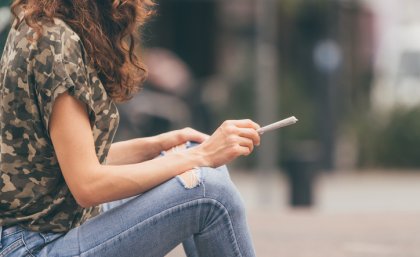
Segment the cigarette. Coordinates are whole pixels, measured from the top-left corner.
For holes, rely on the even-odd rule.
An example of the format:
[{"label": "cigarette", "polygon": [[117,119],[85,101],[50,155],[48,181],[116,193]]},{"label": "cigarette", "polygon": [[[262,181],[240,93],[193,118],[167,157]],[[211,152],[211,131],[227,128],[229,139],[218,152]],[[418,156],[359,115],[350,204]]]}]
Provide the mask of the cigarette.
[{"label": "cigarette", "polygon": [[263,127],[257,130],[257,132],[261,135],[266,132],[271,131],[276,129],[294,124],[299,120],[294,116],[287,118],[271,124]]}]

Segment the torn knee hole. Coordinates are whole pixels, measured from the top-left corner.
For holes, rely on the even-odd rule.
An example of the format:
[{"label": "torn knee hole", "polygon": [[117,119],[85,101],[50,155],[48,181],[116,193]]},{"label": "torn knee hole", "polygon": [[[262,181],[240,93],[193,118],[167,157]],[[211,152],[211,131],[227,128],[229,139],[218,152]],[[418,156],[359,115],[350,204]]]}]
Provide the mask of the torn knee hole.
[{"label": "torn knee hole", "polygon": [[183,186],[187,189],[191,189],[196,187],[200,185],[201,181],[201,178],[199,173],[199,169],[195,168],[195,169],[190,170],[179,175],[177,177],[180,181]]}]

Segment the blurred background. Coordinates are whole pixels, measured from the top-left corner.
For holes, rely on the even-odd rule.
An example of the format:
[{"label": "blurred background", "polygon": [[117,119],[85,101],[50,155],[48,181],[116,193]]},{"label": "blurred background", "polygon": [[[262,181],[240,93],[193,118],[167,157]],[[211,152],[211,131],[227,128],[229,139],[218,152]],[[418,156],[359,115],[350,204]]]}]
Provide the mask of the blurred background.
[{"label": "blurred background", "polygon": [[[248,208],[250,225],[254,238],[258,256],[318,257],[401,256],[405,257],[420,256],[420,105],[420,0],[231,0],[227,1],[205,0],[159,0],[157,4],[157,14],[142,31],[144,48],[141,55],[149,67],[150,74],[142,92],[127,103],[120,105],[121,122],[116,141],[155,134],[188,126],[210,133],[225,119],[250,118],[263,125],[294,115],[299,119],[298,124],[262,135],[262,143],[250,157],[239,159],[230,165],[232,178],[243,195]],[[0,49],[3,48],[11,18],[7,1],[0,2]],[[169,256],[185,256],[178,247]]]}]

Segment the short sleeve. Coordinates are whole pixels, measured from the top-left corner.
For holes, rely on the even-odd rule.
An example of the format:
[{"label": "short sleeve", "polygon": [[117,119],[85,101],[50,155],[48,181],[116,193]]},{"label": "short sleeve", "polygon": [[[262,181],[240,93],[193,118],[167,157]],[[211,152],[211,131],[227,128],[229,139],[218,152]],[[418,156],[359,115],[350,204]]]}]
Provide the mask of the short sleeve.
[{"label": "short sleeve", "polygon": [[92,97],[92,89],[89,84],[88,75],[83,53],[83,48],[79,37],[67,27],[57,25],[53,29],[47,28],[42,37],[38,39],[37,53],[33,55],[32,68],[34,75],[40,115],[47,134],[49,134],[49,123],[55,101],[62,93],[67,93],[86,105],[90,118],[94,113],[94,109]]}]

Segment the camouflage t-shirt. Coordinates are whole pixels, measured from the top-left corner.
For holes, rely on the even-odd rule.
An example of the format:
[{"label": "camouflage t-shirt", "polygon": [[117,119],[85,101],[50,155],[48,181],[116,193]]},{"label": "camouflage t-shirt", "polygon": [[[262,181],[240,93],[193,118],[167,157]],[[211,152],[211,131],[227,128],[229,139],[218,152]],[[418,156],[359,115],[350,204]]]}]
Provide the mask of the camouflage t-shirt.
[{"label": "camouflage t-shirt", "polygon": [[43,32],[38,40],[30,40],[34,35],[34,31],[23,21],[17,29],[11,29],[1,61],[0,82],[0,150],[0,226],[8,226],[16,224],[33,231],[46,232],[65,232],[81,224],[89,218],[98,214],[98,207],[82,208],[76,202],[63,178],[47,128],[55,99],[61,94],[66,92],[85,104],[87,108],[94,138],[97,157],[101,163],[105,163],[112,140],[118,125],[119,116],[115,104],[108,95],[95,70],[87,62],[86,53],[79,37],[69,26],[59,19],[55,19],[54,22],[42,22]]}]

